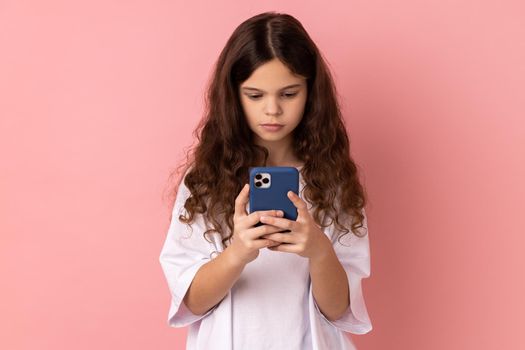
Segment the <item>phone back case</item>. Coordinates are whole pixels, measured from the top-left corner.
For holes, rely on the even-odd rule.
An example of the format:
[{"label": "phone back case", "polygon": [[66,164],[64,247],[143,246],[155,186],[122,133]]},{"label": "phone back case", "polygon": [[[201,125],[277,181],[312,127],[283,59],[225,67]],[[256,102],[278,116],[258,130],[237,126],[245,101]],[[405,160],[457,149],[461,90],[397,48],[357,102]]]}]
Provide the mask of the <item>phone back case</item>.
[{"label": "phone back case", "polygon": [[[297,209],[291,200],[287,196],[287,191],[292,191],[297,195],[299,188],[299,171],[294,167],[250,167],[250,178],[249,212],[268,210],[283,210],[285,219],[293,220],[297,220]],[[261,226],[260,222],[254,226]]]}]

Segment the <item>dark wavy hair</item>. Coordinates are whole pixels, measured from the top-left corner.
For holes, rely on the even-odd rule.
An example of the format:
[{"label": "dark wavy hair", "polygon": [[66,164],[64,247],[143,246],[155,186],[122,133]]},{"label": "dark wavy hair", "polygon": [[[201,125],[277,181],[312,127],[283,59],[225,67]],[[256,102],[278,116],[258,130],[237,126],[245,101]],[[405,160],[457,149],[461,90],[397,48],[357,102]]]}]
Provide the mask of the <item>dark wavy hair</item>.
[{"label": "dark wavy hair", "polygon": [[[233,216],[235,208],[235,199],[244,185],[249,182],[249,168],[255,166],[265,166],[269,154],[266,148],[253,143],[252,132],[245,118],[238,91],[240,85],[261,65],[273,59],[277,58],[294,73],[307,78],[307,98],[302,119],[293,132],[294,136],[293,147],[297,158],[304,162],[301,173],[305,182],[303,197],[314,206],[313,216],[318,225],[325,228],[335,221],[337,228],[345,234],[349,232],[340,222],[340,215],[348,215],[352,218],[351,231],[359,237],[365,236],[357,234],[357,229],[362,227],[365,216],[363,209],[367,201],[365,191],[358,178],[358,170],[350,155],[349,140],[341,114],[335,86],[327,65],[320,52],[300,22],[290,15],[272,11],[259,14],[241,23],[231,35],[214,66],[213,74],[207,84],[204,116],[192,134],[198,141],[186,155],[186,163],[182,164],[169,177],[182,175],[170,193],[175,198],[182,179],[191,193],[184,206],[188,216],[179,215],[179,220],[187,224],[192,223],[196,214],[205,214],[205,219],[214,226],[203,234],[219,231],[224,247],[233,235]],[[332,222],[326,224],[320,214],[331,217]],[[221,222],[226,222],[228,228],[225,233]]]}]

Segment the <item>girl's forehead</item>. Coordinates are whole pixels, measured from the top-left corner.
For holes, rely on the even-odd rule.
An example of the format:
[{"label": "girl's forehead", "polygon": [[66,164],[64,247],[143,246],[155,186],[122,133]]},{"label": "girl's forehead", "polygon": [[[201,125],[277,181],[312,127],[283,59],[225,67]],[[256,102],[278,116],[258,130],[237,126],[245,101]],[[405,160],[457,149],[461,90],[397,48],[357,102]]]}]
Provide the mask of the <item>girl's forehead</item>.
[{"label": "girl's forehead", "polygon": [[273,89],[278,90],[284,88],[288,85],[297,84],[303,85],[305,79],[302,77],[293,73],[283,64],[277,60],[273,60],[268,62],[267,62],[257,68],[241,85],[243,87],[250,87],[261,90],[266,89]]}]

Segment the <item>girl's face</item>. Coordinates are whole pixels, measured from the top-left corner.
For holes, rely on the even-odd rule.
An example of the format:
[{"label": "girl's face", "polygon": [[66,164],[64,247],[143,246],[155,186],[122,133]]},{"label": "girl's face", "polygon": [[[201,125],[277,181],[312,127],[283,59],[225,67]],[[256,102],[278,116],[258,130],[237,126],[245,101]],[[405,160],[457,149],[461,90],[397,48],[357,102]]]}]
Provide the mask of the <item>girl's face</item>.
[{"label": "girl's face", "polygon": [[[240,100],[244,111],[245,116],[250,128],[254,132],[255,144],[263,144],[269,141],[280,141],[292,137],[292,132],[302,119],[307,95],[307,89],[306,78],[295,75],[278,59],[274,59],[258,67],[247,80],[242,83],[239,87]],[[271,130],[264,128],[262,124],[278,124],[283,125],[278,130]]]}]

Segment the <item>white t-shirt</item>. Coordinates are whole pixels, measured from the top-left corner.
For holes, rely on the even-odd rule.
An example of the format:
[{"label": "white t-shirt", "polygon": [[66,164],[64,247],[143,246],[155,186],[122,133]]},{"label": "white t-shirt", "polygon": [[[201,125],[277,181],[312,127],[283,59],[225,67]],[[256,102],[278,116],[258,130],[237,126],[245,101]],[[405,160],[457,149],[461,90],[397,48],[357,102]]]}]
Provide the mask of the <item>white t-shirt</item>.
[{"label": "white t-shirt", "polygon": [[[206,241],[203,236],[206,226],[202,214],[196,215],[192,228],[179,221],[179,214],[184,213],[183,204],[190,194],[189,189],[181,182],[174,207],[172,220],[159,259],[171,293],[171,301],[167,322],[170,327],[188,327],[186,350],[257,350],[284,349],[311,350],[355,349],[354,343],[344,333],[367,334],[372,328],[362,293],[361,280],[370,276],[370,259],[368,234],[361,238],[349,232],[338,241],[334,235],[335,223],[325,229],[325,233],[331,238],[334,250],[348,277],[350,296],[350,306],[342,317],[330,322],[321,312],[313,296],[307,258],[292,253],[273,251],[262,247],[257,258],[246,265],[239,278],[224,298],[204,315],[194,315],[184,304],[183,299],[198,269],[223,251],[219,233],[210,234],[213,244]],[[299,196],[304,199],[302,193],[304,183],[300,174]],[[363,230],[367,230],[366,213],[365,218]],[[249,202],[245,208],[249,214]],[[313,208],[307,200],[308,209]]]}]

